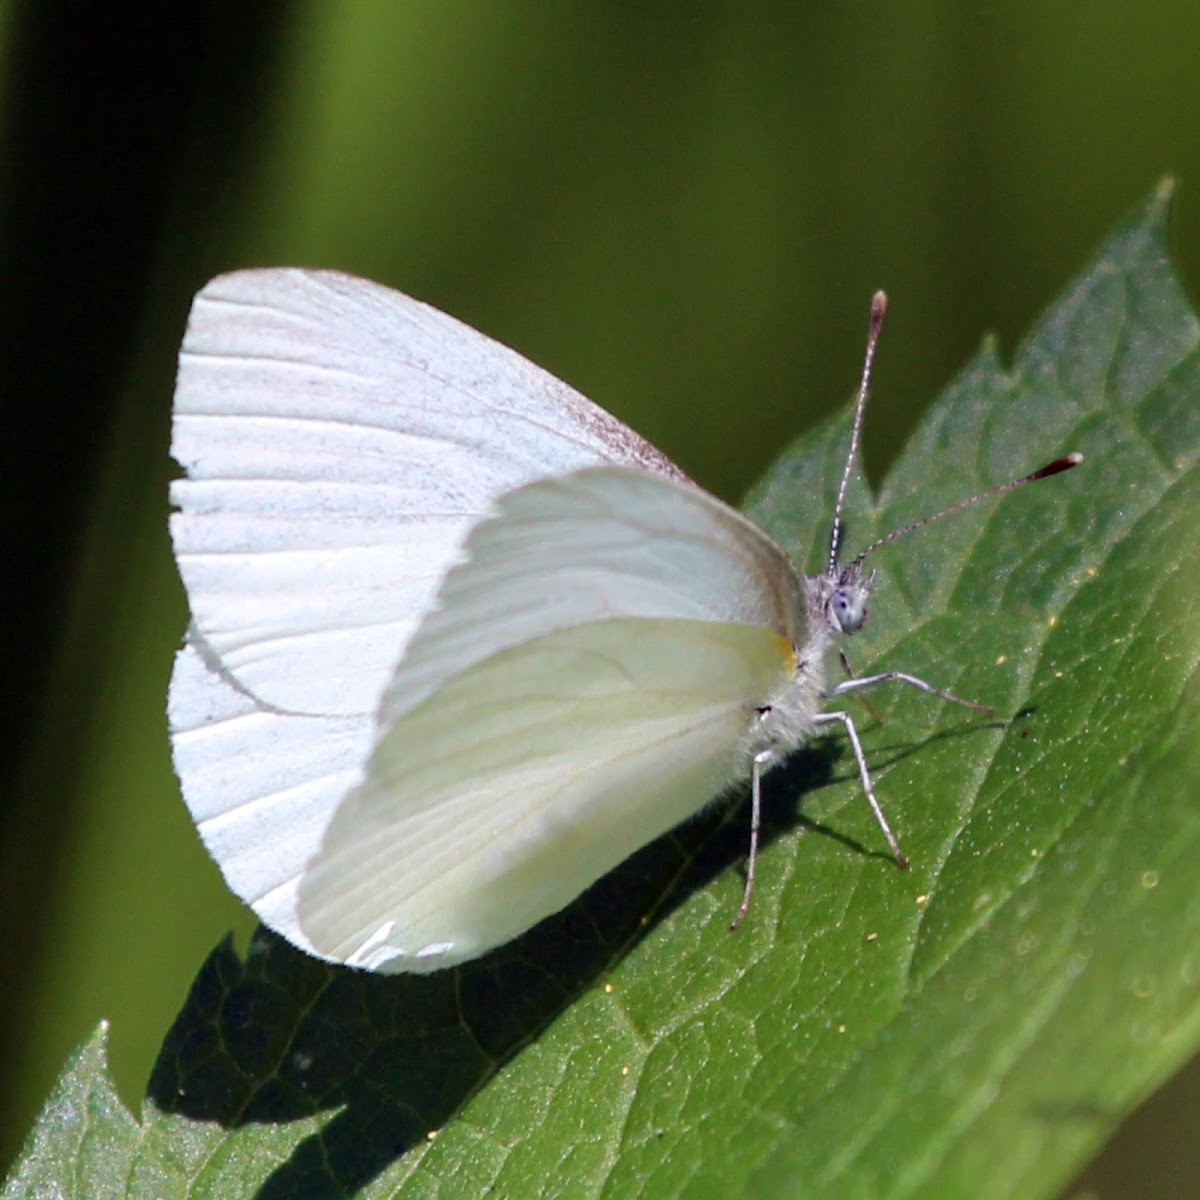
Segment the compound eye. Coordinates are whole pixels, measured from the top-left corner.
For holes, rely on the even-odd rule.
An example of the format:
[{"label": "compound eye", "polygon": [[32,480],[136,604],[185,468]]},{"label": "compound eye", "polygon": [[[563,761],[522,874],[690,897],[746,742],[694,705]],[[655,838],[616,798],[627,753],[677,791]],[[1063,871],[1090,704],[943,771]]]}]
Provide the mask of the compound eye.
[{"label": "compound eye", "polygon": [[831,599],[831,609],[841,631],[848,634],[859,631],[866,620],[866,596],[861,589],[848,590],[837,589]]}]

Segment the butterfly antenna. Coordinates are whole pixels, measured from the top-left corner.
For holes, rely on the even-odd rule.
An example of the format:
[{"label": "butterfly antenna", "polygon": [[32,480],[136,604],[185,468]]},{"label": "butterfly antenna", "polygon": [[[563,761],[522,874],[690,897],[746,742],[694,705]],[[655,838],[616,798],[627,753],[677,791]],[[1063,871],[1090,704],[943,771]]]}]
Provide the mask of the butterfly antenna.
[{"label": "butterfly antenna", "polygon": [[830,543],[829,570],[832,574],[836,568],[842,530],[842,515],[849,482],[858,452],[866,405],[877,344],[887,305],[887,297],[883,291],[879,291],[872,297],[869,331],[862,373],[855,406],[850,446],[843,470],[833,516]]},{"label": "butterfly antenna", "polygon": [[854,565],[859,565],[871,554],[879,548],[935,521],[958,512],[979,502],[1015,489],[1026,484],[1052,476],[1075,467],[1085,460],[1080,452],[1071,452],[1026,475],[995,486],[896,530],[877,540],[853,560]]}]

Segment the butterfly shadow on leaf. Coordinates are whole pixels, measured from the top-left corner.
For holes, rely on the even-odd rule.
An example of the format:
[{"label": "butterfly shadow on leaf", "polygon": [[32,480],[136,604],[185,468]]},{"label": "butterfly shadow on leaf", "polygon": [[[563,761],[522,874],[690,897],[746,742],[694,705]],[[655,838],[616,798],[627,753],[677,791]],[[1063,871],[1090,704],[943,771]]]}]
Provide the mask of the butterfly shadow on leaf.
[{"label": "butterfly shadow on leaf", "polygon": [[[248,1127],[305,1123],[288,1157],[274,1168],[257,1196],[353,1194],[444,1126],[497,1071],[694,893],[747,860],[749,817],[744,790],[703,809],[699,816],[645,847],[588,889],[576,902],[513,942],[461,967],[428,975],[386,976],[320,963],[261,927],[240,959],[228,938],[209,955],[164,1043],[148,1084],[148,1100],[161,1114],[220,1127],[239,1137]],[[761,846],[802,828],[839,841],[850,853],[889,858],[886,849],[862,844],[829,822],[802,815],[807,800],[823,786],[856,776],[845,740],[831,735],[805,747],[766,779]],[[872,767],[878,770],[921,749],[926,739],[872,752]],[[937,739],[978,732],[979,722],[931,735]],[[266,1153],[279,1153],[276,1137]]]},{"label": "butterfly shadow on leaf", "polygon": [[[146,1091],[150,1106],[172,1119],[221,1127],[231,1139],[255,1140],[254,1127],[298,1125],[295,1141],[256,1194],[260,1197],[354,1194],[448,1122],[491,1077],[698,888],[745,858],[748,827],[736,797],[709,806],[696,818],[644,848],[588,889],[579,900],[513,942],[461,967],[428,975],[385,976],[321,963],[260,926],[242,959],[226,938],[205,961],[160,1051]],[[797,755],[804,788],[828,778],[834,753],[817,749]],[[794,809],[770,814],[764,833],[766,841],[785,833],[799,818]],[[263,1154],[279,1155],[279,1137],[267,1133]]]},{"label": "butterfly shadow on leaf", "polygon": [[[589,957],[578,934],[565,940],[576,947],[564,966],[535,943],[549,936],[541,927],[530,935],[467,966],[424,976],[384,976],[318,962],[260,926],[241,960],[227,939],[210,954],[166,1038],[149,1081],[147,1099],[159,1112],[191,1122],[218,1126],[252,1147],[257,1138],[252,1127],[298,1125],[288,1156],[280,1160],[256,1194],[261,1197],[354,1195],[401,1157],[426,1144],[508,1060],[543,1028],[611,962],[612,949],[596,941]],[[279,1134],[263,1134],[262,1155],[280,1155]]]},{"label": "butterfly shadow on leaf", "polygon": [[[428,1145],[429,1135],[449,1122],[493,1075],[593,984],[673,906],[661,903],[676,894],[695,860],[693,849],[724,821],[723,809],[712,809],[678,833],[656,840],[590,888],[579,900],[512,943],[464,966],[427,975],[385,976],[321,963],[260,926],[242,959],[227,938],[206,960],[162,1047],[147,1088],[148,1104],[169,1118],[222,1128],[230,1138],[253,1144],[259,1136],[267,1158],[281,1155],[279,1132],[255,1134],[255,1127],[298,1125],[288,1156],[279,1160],[257,1193],[259,1197],[347,1195],[356,1193],[403,1156]],[[728,850],[727,861],[745,854],[744,837],[738,850]]]}]

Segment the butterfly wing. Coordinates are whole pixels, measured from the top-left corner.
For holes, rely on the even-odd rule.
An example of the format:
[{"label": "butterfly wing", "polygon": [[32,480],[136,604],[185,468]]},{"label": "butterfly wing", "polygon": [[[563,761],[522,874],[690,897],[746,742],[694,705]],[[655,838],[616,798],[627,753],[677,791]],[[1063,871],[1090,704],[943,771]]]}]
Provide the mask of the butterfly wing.
[{"label": "butterfly wing", "polygon": [[802,586],[789,559],[776,544],[739,513],[691,483],[634,469],[608,467],[586,469],[526,485],[499,498],[490,517],[472,529],[461,563],[447,574],[435,606],[413,637],[382,702],[380,722],[385,727],[457,673],[503,649],[575,625],[617,617],[635,617],[747,623],[768,626],[794,646],[807,638]]},{"label": "butterfly wing", "polygon": [[620,422],[520,356],[426,305],[374,283],[331,272],[262,269],[217,277],[197,295],[181,349],[171,452],[188,474],[172,486],[171,536],[192,612],[191,637],[246,694],[284,712],[332,715],[371,713],[470,528],[495,497],[530,480],[598,463],[625,463],[678,476],[670,462]]},{"label": "butterfly wing", "polygon": [[374,737],[374,722],[366,716],[330,717],[286,713],[264,707],[261,701],[239,689],[215,661],[203,659],[199,642],[188,643],[176,657],[168,703],[174,764],[193,820],[231,889],[253,908],[263,922],[294,940],[296,935],[296,887],[302,868],[318,847],[336,804],[361,781]]},{"label": "butterfly wing", "polygon": [[668,460],[623,424],[520,356],[426,305],[376,284],[332,272],[272,269],[233,273],[211,281],[194,301],[180,357],[171,452],[188,474],[172,485],[171,533],[193,620],[177,659],[168,698],[173,754],[188,806],[230,885],[270,926],[294,936],[296,878],[320,841],[334,806],[362,778],[381,696],[471,526],[497,495],[536,477],[593,463],[627,463],[678,477]]},{"label": "butterfly wing", "polygon": [[804,633],[800,582],[783,552],[735,512],[688,483],[620,468],[597,468],[528,485],[502,497],[469,537],[463,561],[448,574],[435,610],[415,636],[382,705],[380,735],[362,785],[342,802],[300,885],[300,927],[306,946],[322,956],[383,970],[430,970],[474,957],[556,911],[628,854],[692,813],[744,772],[755,714],[794,680],[794,646]]},{"label": "butterfly wing", "polygon": [[381,971],[428,971],[462,962],[510,939],[566,904],[630,853],[690,815],[742,773],[755,708],[791,675],[791,646],[766,627],[702,621],[631,618],[592,622],[520,644],[470,667],[389,727],[374,750],[365,782],[339,806],[320,849],[299,884],[299,919],[306,946],[323,957]]}]

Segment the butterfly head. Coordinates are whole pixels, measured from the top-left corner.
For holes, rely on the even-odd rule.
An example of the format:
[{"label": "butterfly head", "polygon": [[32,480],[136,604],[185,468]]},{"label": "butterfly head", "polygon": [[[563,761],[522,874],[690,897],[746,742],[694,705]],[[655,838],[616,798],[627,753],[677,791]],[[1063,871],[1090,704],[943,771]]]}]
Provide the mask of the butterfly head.
[{"label": "butterfly head", "polygon": [[833,568],[825,573],[811,577],[807,581],[811,614],[814,622],[834,633],[851,634],[858,632],[866,623],[870,596],[876,573],[863,571],[860,562],[855,561]]},{"label": "butterfly head", "polygon": [[866,622],[868,611],[868,602],[875,575],[873,571],[864,574],[858,563],[851,563],[839,569],[832,582],[827,607],[827,618],[834,629],[844,634],[851,634],[860,630]]}]

